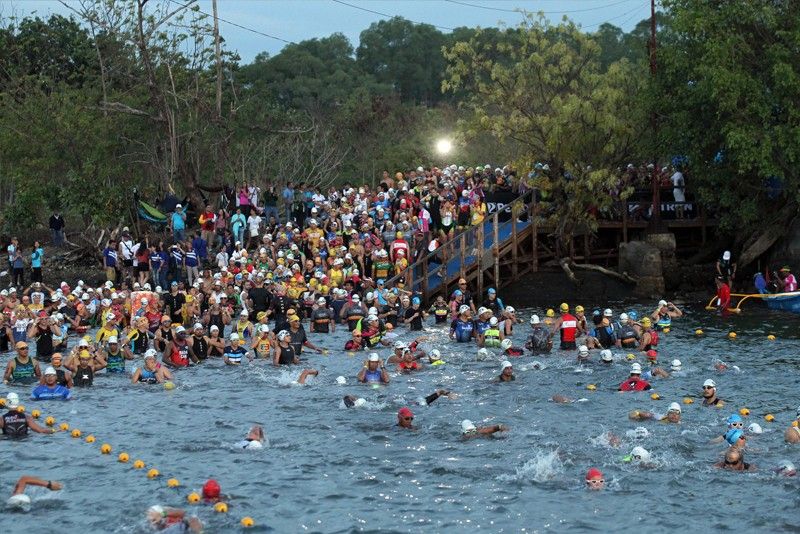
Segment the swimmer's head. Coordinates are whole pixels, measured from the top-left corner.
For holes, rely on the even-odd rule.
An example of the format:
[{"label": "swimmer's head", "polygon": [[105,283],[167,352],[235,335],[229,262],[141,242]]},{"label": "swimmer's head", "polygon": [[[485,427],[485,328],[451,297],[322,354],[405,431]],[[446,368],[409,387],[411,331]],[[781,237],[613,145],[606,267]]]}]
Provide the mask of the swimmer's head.
[{"label": "swimmer's head", "polygon": [[442,359],[441,354],[441,352],[437,349],[433,349],[429,354],[429,358],[434,361],[438,361]]},{"label": "swimmer's head", "polygon": [[363,398],[357,398],[354,402],[353,406],[357,408],[364,407],[367,403],[367,401]]},{"label": "swimmer's head", "polygon": [[540,324],[540,319],[537,314],[536,316],[535,314],[531,317],[530,322],[531,325],[536,325]]},{"label": "swimmer's head", "polygon": [[739,428],[743,427],[743,421],[742,417],[738,414],[731,414],[726,420],[728,427],[731,428],[737,427]]},{"label": "swimmer's head", "polygon": [[613,357],[612,352],[608,349],[603,349],[600,354],[601,358],[602,361],[606,363],[610,363],[613,361]]},{"label": "swimmer's head", "polygon": [[343,376],[338,376],[336,379],[337,386],[338,385],[346,385],[347,381],[345,377]]},{"label": "swimmer's head", "polygon": [[674,371],[680,371],[682,367],[682,362],[677,359],[673,359],[671,363],[671,370]]},{"label": "swimmer's head", "polygon": [[9,507],[21,509],[25,511],[30,510],[31,500],[29,496],[25,494],[18,494],[12,496],[7,500],[7,504]]},{"label": "swimmer's head", "polygon": [[762,428],[759,424],[754,422],[755,423],[751,423],[748,427],[748,432],[751,434],[760,434],[764,433]]},{"label": "swimmer's head", "polygon": [[783,476],[796,476],[796,471],[795,466],[789,461],[783,461],[776,470],[777,473]]},{"label": "swimmer's head", "polygon": [[569,310],[569,305],[566,303],[561,303],[559,307],[560,311],[563,313],[567,313]]},{"label": "swimmer's head", "polygon": [[651,454],[644,447],[638,446],[633,448],[630,454],[625,460],[637,463],[640,462],[649,462],[651,458]]},{"label": "swimmer's head", "polygon": [[146,513],[147,519],[152,524],[157,524],[161,523],[164,517],[164,513],[165,511],[163,507],[159,505],[154,505],[149,507]]},{"label": "swimmer's head", "polygon": [[512,340],[508,338],[505,338],[501,343],[501,349],[505,351],[509,350],[512,346]]},{"label": "swimmer's head", "polygon": [[642,327],[646,328],[651,327],[652,323],[650,318],[648,317],[644,317],[641,322]]},{"label": "swimmer's head", "polygon": [[461,430],[462,434],[470,434],[476,432],[477,428],[476,427],[471,420],[466,419],[461,422]]},{"label": "swimmer's head", "polygon": [[480,348],[477,352],[476,359],[479,361],[485,360],[489,355],[489,351],[485,348]]},{"label": "swimmer's head", "polygon": [[578,358],[582,360],[585,360],[589,358],[589,350],[587,346],[585,345],[581,345],[578,350]]}]

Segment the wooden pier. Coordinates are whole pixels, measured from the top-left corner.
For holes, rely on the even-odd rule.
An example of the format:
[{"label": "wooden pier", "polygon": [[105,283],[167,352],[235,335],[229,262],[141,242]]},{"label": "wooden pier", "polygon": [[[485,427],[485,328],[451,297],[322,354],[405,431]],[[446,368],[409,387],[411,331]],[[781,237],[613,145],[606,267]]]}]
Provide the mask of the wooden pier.
[{"label": "wooden pier", "polygon": [[[387,280],[387,287],[392,287],[402,278],[405,282],[405,288],[421,295],[425,303],[430,303],[439,293],[448,298],[460,277],[466,279],[470,288],[481,297],[488,287],[504,288],[542,269],[559,269],[557,259],[567,257],[577,264],[590,263],[613,269],[617,266],[620,243],[643,238],[649,227],[646,218],[651,202],[617,202],[609,213],[599,214],[596,231],[579,231],[566,246],[553,237],[554,227],[545,224],[540,209],[546,205],[537,202],[535,193],[531,191],[490,214],[482,224],[470,227],[454,235],[452,239],[416,261],[400,274]],[[679,255],[695,252],[706,243],[709,228],[717,226],[717,221],[706,216],[705,210],[694,203],[662,203],[662,209],[678,210],[680,214],[692,215],[661,221],[667,230],[676,234]]]}]

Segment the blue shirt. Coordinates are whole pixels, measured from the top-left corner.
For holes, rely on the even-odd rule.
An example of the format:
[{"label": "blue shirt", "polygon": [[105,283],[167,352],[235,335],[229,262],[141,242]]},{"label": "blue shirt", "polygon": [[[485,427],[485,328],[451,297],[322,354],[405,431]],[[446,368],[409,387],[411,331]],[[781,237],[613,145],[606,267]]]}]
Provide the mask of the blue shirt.
[{"label": "blue shirt", "polygon": [[185,223],[182,212],[177,211],[172,214],[172,226],[174,230],[181,230],[185,229]]},{"label": "blue shirt", "polygon": [[238,364],[241,363],[242,357],[247,354],[247,350],[240,346],[233,348],[229,345],[225,347],[224,356],[232,363]]},{"label": "blue shirt", "polygon": [[43,248],[37,248],[31,255],[31,268],[42,268],[42,260],[44,253]]},{"label": "blue shirt", "polygon": [[117,259],[117,252],[113,249],[109,247],[106,247],[103,252],[103,255],[105,259],[105,265],[108,267],[116,267]]},{"label": "blue shirt", "polygon": [[207,256],[207,244],[206,240],[205,240],[200,237],[197,237],[192,240],[192,246],[197,255],[201,259],[205,259]]},{"label": "blue shirt", "polygon": [[31,399],[36,400],[69,400],[71,397],[71,391],[67,388],[61,385],[56,384],[55,386],[51,387],[44,384],[40,384],[34,388],[31,395]]},{"label": "blue shirt", "polygon": [[151,253],[149,258],[151,263],[151,268],[154,270],[159,270],[161,267],[162,263],[162,259],[159,253],[155,252]]}]

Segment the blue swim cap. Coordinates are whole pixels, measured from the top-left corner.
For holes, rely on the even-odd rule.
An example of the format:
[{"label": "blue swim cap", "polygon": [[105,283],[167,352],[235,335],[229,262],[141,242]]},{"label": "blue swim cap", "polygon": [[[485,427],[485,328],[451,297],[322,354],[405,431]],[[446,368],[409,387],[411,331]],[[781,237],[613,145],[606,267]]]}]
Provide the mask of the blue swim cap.
[{"label": "blue swim cap", "polygon": [[379,285],[385,284],[385,280],[383,279],[378,279],[377,282],[378,286]]},{"label": "blue swim cap", "polygon": [[457,289],[457,290],[454,291],[454,296],[461,296],[463,295],[462,291]]},{"label": "blue swim cap", "polygon": [[732,425],[731,424],[743,422],[742,417],[738,414],[733,414],[728,417],[726,421],[728,425]]},{"label": "blue swim cap", "polygon": [[725,437],[726,442],[730,444],[730,445],[734,445],[744,434],[743,430],[734,428],[727,431],[724,437]]},{"label": "blue swim cap", "polygon": [[592,316],[600,316],[601,314],[601,310],[597,309],[596,309],[592,312]]},{"label": "blue swim cap", "polygon": [[628,312],[628,318],[635,321],[638,317],[638,313],[634,310],[632,310]]},{"label": "blue swim cap", "polygon": [[490,288],[486,291],[490,294],[495,294],[496,292],[497,291],[493,288]]},{"label": "blue swim cap", "polygon": [[412,304],[420,304],[420,302],[421,302],[419,297],[413,297],[412,300]]}]

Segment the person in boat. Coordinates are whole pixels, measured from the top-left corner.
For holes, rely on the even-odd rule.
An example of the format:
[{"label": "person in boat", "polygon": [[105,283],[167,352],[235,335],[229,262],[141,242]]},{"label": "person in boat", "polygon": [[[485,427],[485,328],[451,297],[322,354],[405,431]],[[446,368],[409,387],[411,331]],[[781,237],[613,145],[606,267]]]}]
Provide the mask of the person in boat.
[{"label": "person in boat", "polygon": [[784,266],[779,273],[780,278],[782,282],[782,292],[786,293],[795,292],[798,290],[798,285],[797,281],[795,277],[788,266]]}]

